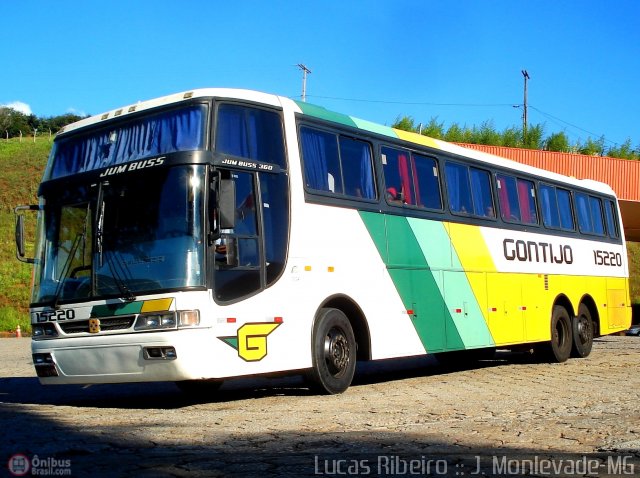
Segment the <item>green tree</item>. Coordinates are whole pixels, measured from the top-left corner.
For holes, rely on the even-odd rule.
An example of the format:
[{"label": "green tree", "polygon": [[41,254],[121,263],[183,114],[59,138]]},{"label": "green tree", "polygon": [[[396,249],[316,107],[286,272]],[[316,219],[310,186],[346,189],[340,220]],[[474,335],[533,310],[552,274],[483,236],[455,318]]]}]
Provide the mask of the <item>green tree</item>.
[{"label": "green tree", "polygon": [[569,140],[567,136],[563,131],[558,133],[553,133],[547,138],[545,142],[547,150],[551,151],[562,152],[570,152],[571,148]]},{"label": "green tree", "polygon": [[513,147],[517,148],[522,146],[522,129],[513,126],[504,129],[501,135],[501,145],[508,147]]},{"label": "green tree", "polygon": [[412,132],[417,132],[417,128],[415,127],[415,123],[413,118],[409,116],[398,116],[395,121],[392,125],[392,128]]},{"label": "green tree", "polygon": [[535,125],[530,125],[527,129],[526,137],[523,143],[523,147],[529,149],[542,149],[543,145],[544,133],[544,125],[537,124]]},{"label": "green tree", "polygon": [[422,128],[421,134],[437,139],[442,139],[445,137],[444,124],[443,122],[438,122],[436,117],[432,117],[427,125]]},{"label": "green tree", "polygon": [[484,122],[478,127],[473,126],[472,131],[473,142],[476,144],[482,144],[486,145],[501,146],[502,140],[500,133],[496,131],[492,121],[489,120]]},{"label": "green tree", "polygon": [[604,144],[605,140],[603,135],[598,141],[594,141],[591,137],[588,138],[584,145],[578,145],[578,152],[582,154],[591,155],[597,155],[601,156],[604,155]]},{"label": "green tree", "polygon": [[607,152],[607,156],[618,158],[627,159],[638,159],[638,151],[633,149],[630,138],[628,138],[623,144],[618,146],[609,148]]}]

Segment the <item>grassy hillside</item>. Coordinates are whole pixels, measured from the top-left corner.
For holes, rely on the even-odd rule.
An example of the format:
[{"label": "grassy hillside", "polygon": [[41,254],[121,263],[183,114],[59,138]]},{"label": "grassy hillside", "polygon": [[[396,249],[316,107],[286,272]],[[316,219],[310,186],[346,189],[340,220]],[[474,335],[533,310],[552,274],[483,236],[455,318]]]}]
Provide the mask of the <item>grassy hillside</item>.
[{"label": "grassy hillside", "polygon": [[[0,141],[0,331],[14,331],[19,323],[23,332],[30,332],[30,324],[28,312],[29,294],[31,283],[31,266],[18,261],[16,257],[14,233],[15,223],[13,208],[21,204],[33,204],[37,202],[37,190],[51,146],[48,139],[40,138],[34,143],[32,138],[25,138],[21,144],[18,140]],[[27,227],[29,231],[34,227]]]},{"label": "grassy hillside", "polygon": [[[17,261],[15,257],[14,222],[13,208],[17,205],[36,203],[38,185],[44,169],[51,145],[47,138],[38,138],[35,143],[30,139],[25,139],[21,144],[18,140],[0,141],[0,331],[13,331],[19,323],[23,331],[30,331],[28,311],[29,293],[31,282],[31,266]],[[631,269],[631,295],[633,303],[640,304],[640,243],[629,243],[629,257]],[[27,218],[34,217],[28,213]]]}]

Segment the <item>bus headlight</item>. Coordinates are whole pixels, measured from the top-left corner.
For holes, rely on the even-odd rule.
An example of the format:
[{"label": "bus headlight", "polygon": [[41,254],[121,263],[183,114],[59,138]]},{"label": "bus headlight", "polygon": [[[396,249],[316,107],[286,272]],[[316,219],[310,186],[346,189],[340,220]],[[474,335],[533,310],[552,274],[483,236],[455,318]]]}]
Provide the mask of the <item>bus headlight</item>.
[{"label": "bus headlight", "polygon": [[32,336],[34,339],[51,338],[57,337],[58,333],[54,324],[50,323],[44,323],[46,324],[32,325]]},{"label": "bus headlight", "polygon": [[189,327],[198,326],[200,323],[199,310],[188,310],[178,311],[178,327]]},{"label": "bus headlight", "polygon": [[136,320],[134,330],[151,330],[174,329],[176,328],[176,315],[172,312],[166,312],[162,313],[156,313],[140,314]]}]

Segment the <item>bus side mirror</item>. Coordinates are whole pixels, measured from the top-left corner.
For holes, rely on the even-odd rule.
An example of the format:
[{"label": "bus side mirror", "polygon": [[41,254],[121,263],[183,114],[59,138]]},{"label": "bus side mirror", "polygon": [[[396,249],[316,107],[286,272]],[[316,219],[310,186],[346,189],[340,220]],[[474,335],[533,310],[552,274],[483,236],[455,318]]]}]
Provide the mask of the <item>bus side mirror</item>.
[{"label": "bus side mirror", "polygon": [[236,196],[235,187],[235,181],[230,179],[223,179],[220,181],[219,200],[218,205],[220,213],[220,222],[219,229],[233,229],[235,226],[235,215],[236,205],[235,200]]},{"label": "bus side mirror", "polygon": [[24,220],[24,216],[19,212],[25,210],[37,210],[40,208],[37,206],[19,206],[14,209],[16,216],[15,238],[16,244],[16,258],[22,262],[29,263],[33,263],[36,261],[32,258],[25,257],[25,239]]}]

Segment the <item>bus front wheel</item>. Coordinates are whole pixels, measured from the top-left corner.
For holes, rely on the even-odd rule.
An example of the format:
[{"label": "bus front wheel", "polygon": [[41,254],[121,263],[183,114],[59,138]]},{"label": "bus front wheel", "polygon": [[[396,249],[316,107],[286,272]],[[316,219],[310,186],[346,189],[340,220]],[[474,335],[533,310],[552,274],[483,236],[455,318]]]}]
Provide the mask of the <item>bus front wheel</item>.
[{"label": "bus front wheel", "polygon": [[573,344],[571,355],[573,357],[584,358],[588,356],[591,352],[593,344],[594,332],[594,324],[592,320],[590,310],[584,303],[579,306],[578,315],[572,320]]},{"label": "bus front wheel", "polygon": [[573,343],[572,322],[568,312],[563,306],[553,306],[551,322],[551,339],[549,343],[545,344],[545,358],[552,362],[563,363],[570,357]]},{"label": "bus front wheel", "polygon": [[338,394],[343,392],[350,386],[355,372],[356,362],[356,340],[350,322],[342,311],[332,308],[323,308],[319,312],[314,325],[312,340],[313,367],[309,374],[314,389],[322,393],[331,394]]}]

